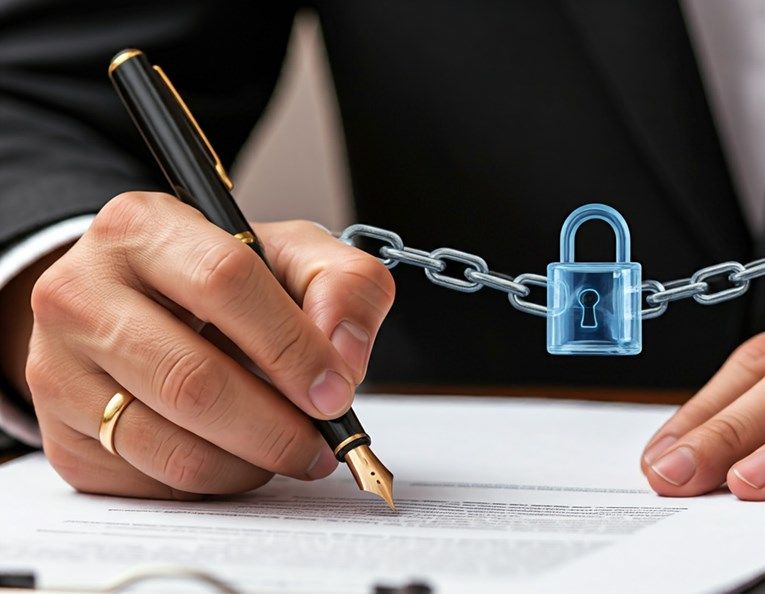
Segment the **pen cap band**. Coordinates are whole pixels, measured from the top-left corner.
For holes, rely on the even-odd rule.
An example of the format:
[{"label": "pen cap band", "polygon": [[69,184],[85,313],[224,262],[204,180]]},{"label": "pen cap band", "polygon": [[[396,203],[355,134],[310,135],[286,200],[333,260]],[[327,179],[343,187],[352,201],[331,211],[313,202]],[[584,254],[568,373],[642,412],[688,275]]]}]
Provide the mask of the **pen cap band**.
[{"label": "pen cap band", "polygon": [[352,449],[361,445],[371,445],[371,439],[366,432],[352,409],[344,415],[337,419],[326,421],[315,421],[315,425],[319,430],[333,451],[338,461],[344,462],[345,455]]}]

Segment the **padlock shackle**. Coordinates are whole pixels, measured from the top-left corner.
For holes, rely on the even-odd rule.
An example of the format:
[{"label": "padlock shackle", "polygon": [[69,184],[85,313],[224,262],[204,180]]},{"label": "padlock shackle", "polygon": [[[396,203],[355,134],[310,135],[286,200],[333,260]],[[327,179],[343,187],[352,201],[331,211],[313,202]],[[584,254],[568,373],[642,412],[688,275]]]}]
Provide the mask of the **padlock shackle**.
[{"label": "padlock shackle", "polygon": [[594,203],[581,206],[575,210],[567,217],[562,226],[560,238],[560,261],[564,263],[575,263],[575,244],[576,234],[579,228],[583,223],[595,219],[604,221],[610,225],[615,234],[616,253],[614,262],[621,263],[630,262],[630,235],[627,223],[620,213],[610,206],[603,204]]}]

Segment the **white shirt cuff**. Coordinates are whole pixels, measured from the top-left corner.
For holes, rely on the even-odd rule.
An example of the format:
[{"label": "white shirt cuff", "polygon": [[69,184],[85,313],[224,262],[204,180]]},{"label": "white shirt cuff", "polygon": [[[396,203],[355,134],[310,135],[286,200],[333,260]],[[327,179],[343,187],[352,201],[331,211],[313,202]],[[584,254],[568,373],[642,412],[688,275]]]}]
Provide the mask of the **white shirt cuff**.
[{"label": "white shirt cuff", "polygon": [[[50,252],[79,238],[88,228],[96,215],[84,215],[62,221],[29,235],[0,253],[0,290],[22,271]],[[13,437],[30,445],[41,446],[41,436],[35,419],[22,411],[6,396],[0,393],[0,428]]]}]

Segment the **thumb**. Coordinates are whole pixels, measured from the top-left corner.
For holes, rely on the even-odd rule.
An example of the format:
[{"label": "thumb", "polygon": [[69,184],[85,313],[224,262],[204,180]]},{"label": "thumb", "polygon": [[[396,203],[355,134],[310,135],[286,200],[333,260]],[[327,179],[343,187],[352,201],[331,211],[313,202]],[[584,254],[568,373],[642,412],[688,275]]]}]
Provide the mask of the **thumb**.
[{"label": "thumb", "polygon": [[255,225],[255,229],[261,240],[275,275],[308,316],[330,339],[335,348],[353,372],[356,383],[360,383],[365,375],[373,343],[380,327],[394,300],[395,286],[392,276],[377,258],[337,240],[316,224],[304,220]]}]

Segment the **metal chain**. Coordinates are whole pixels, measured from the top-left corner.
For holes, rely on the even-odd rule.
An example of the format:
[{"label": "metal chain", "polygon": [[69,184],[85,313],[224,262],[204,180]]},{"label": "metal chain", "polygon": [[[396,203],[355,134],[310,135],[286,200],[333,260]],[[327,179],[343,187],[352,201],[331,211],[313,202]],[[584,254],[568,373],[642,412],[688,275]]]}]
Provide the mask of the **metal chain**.
[{"label": "metal chain", "polygon": [[[453,290],[468,293],[476,292],[485,287],[507,294],[510,304],[519,311],[538,316],[547,316],[547,305],[528,301],[532,286],[547,288],[547,276],[525,272],[515,277],[492,271],[484,259],[476,255],[451,248],[439,248],[430,252],[405,246],[401,236],[391,231],[364,224],[355,224],[346,228],[338,238],[345,243],[356,247],[358,238],[372,239],[382,243],[375,255],[389,269],[400,263],[421,268],[432,283]],[[663,283],[656,280],[643,281],[642,289],[647,307],[641,311],[642,320],[660,317],[667,309],[670,302],[691,298],[703,305],[717,304],[742,296],[749,288],[751,281],[765,276],[765,258],[745,264],[733,261],[724,262],[700,269],[689,277]],[[464,266],[462,278],[444,273],[449,263],[457,263]],[[713,280],[726,282],[731,285],[712,292],[711,286]]]}]

